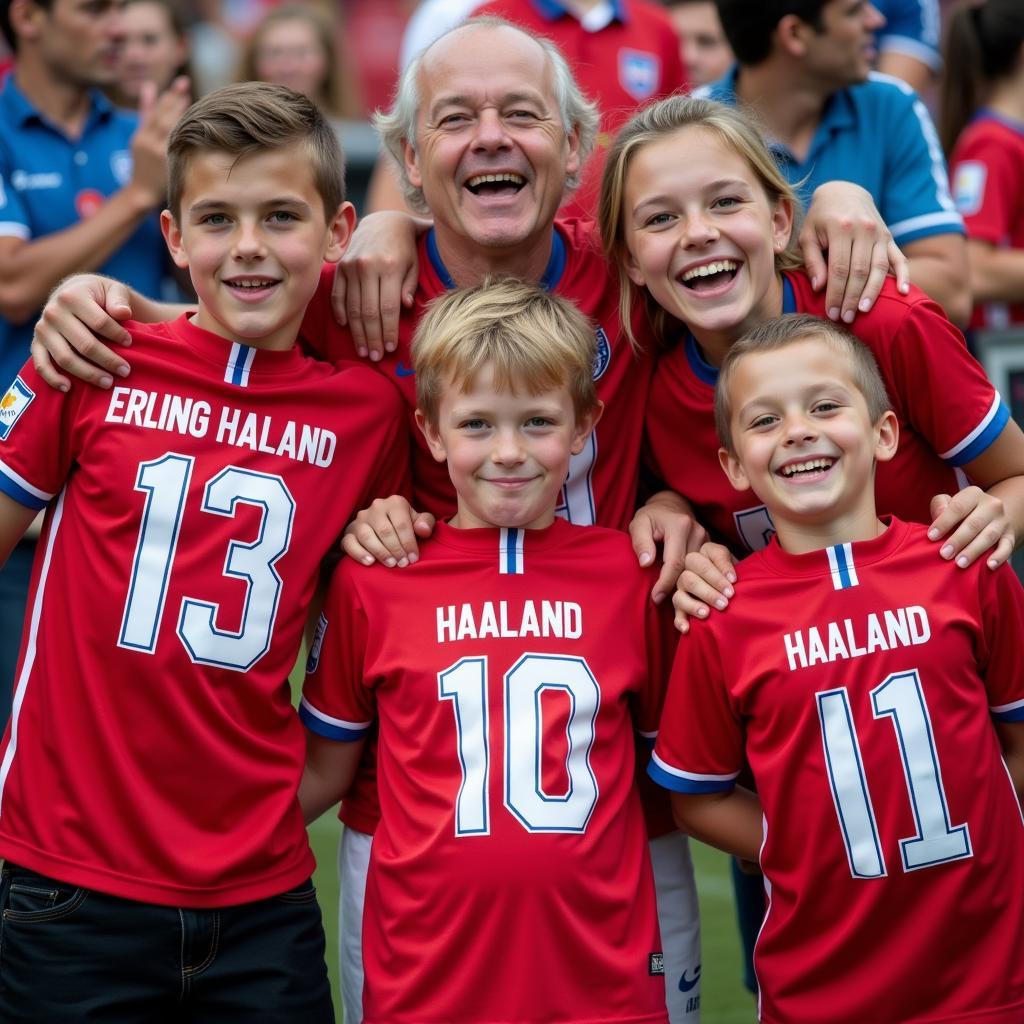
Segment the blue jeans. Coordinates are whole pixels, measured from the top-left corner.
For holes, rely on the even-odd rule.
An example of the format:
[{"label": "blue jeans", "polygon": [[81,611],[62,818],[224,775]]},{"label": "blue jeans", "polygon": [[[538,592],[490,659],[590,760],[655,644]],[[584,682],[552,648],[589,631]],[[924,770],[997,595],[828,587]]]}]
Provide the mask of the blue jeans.
[{"label": "blue jeans", "polygon": [[192,910],[136,902],[69,885],[7,863],[0,874],[0,1020],[8,1024],[86,1024],[242,1024],[333,1024],[334,1016],[325,962],[325,940],[315,890],[310,880],[278,897],[216,910]]}]

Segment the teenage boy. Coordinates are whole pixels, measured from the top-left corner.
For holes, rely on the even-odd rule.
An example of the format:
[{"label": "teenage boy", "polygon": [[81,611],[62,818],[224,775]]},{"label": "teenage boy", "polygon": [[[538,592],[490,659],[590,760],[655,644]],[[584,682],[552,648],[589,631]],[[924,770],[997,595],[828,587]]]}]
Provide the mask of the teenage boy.
[{"label": "teenage boy", "polygon": [[436,460],[445,463],[457,493],[457,512],[423,544],[420,560],[398,575],[345,560],[333,580],[312,652],[300,713],[310,733],[300,800],[310,820],[337,801],[351,783],[371,721],[379,722],[378,775],[382,816],[371,850],[364,920],[364,1021],[666,1021],[663,963],[643,817],[633,778],[634,726],[650,735],[660,708],[660,680],[672,639],[671,621],[648,600],[653,573],[639,568],[627,536],[604,528],[572,526],[555,513],[570,458],[584,447],[601,411],[593,382],[594,330],[570,303],[533,285],[512,281],[455,291],[438,301],[418,329],[413,347],[418,399],[417,421]]},{"label": "teenage boy", "polygon": [[[897,452],[897,425],[870,351],[841,328],[805,315],[768,321],[732,347],[721,369],[715,398],[721,463],[734,487],[753,490],[774,518],[777,538],[740,564],[743,586],[725,613],[695,625],[677,657],[650,774],[672,791],[676,818],[687,832],[763,867],[770,906],[755,949],[762,1022],[905,1022],[1010,1024],[1024,1015],[1024,969],[1017,952],[1024,937],[1024,887],[1018,874],[1024,851],[1024,829],[1017,795],[1024,787],[1024,672],[1019,653],[1024,627],[1024,593],[1007,565],[993,571],[980,561],[964,571],[936,560],[924,526],[876,517],[873,483],[875,466]],[[734,785],[745,760],[751,766],[758,794]]]},{"label": "teenage boy", "polygon": [[285,88],[249,82],[213,93],[187,111],[169,141],[169,204],[161,223],[171,256],[190,272],[199,300],[196,313],[167,324],[130,324],[136,363],[130,386],[53,392],[27,363],[0,405],[0,556],[8,552],[39,508],[47,507],[18,669],[13,716],[0,748],[0,905],[3,917],[0,1018],[12,1022],[166,1019],[181,1021],[333,1022],[319,910],[309,876],[314,865],[296,796],[305,742],[284,681],[293,663],[322,558],[354,510],[405,480],[408,459],[400,398],[380,375],[355,367],[340,372],[302,356],[293,342],[324,260],[338,260],[354,221],[334,133],[311,102]]}]

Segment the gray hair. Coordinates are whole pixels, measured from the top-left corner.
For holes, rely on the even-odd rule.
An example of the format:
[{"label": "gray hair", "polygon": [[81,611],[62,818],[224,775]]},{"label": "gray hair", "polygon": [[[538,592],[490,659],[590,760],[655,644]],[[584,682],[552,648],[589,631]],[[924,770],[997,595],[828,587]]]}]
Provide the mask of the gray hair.
[{"label": "gray hair", "polygon": [[[386,112],[376,111],[372,120],[384,146],[397,164],[404,196],[411,208],[427,213],[428,208],[421,188],[411,185],[404,162],[403,143],[408,141],[415,151],[416,143],[416,124],[420,101],[418,78],[424,57],[439,40],[466,27],[480,26],[513,29],[539,45],[546,55],[552,72],[552,85],[561,120],[568,135],[574,127],[578,130],[580,168],[584,165],[594,146],[599,120],[598,107],[582,93],[565,58],[555,44],[542,36],[533,36],[510,21],[494,16],[480,16],[463,21],[449,30],[422,50],[409,62],[401,76],[391,108]],[[566,189],[570,191],[579,185],[579,173],[567,176]]]}]

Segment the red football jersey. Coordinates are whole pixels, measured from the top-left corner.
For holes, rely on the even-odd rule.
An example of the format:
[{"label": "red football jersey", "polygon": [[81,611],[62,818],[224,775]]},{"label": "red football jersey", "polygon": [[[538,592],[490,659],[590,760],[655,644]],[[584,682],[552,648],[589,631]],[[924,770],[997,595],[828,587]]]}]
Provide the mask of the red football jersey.
[{"label": "red football jersey", "polygon": [[923,526],[894,520],[878,539],[793,556],[774,543],[739,564],[742,589],[728,611],[696,624],[677,655],[650,774],[680,793],[728,790],[747,759],[764,809],[766,835],[761,854],[769,907],[753,958],[761,991],[761,1020],[767,1024],[909,1024],[1015,1024],[1024,1018],[1024,877],[1024,825],[991,719],[1024,720],[1024,591],[1007,565],[994,572],[979,563],[963,571],[936,558]]},{"label": "red football jersey", "polygon": [[595,216],[607,151],[624,122],[640,107],[689,87],[681,57],[678,38],[669,16],[661,5],[645,0],[618,0],[601,10],[602,25],[585,24],[599,13],[597,9],[581,18],[565,11],[563,5],[546,0],[489,0],[475,8],[472,15],[497,15],[525,28],[532,35],[541,35],[553,41],[565,56],[582,92],[600,108],[600,124],[593,154],[583,170],[580,186],[563,208],[568,215]]},{"label": "red football jersey", "polygon": [[[977,361],[970,355],[959,331],[950,324],[938,306],[917,289],[903,297],[889,278],[870,313],[859,314],[850,328],[873,352],[899,423],[899,448],[895,459],[877,466],[876,495],[878,510],[917,522],[930,522],[929,501],[937,493],[953,493],[963,486],[963,474],[955,469],[981,455],[997,438],[1009,419],[1009,411]],[[681,342],[660,358],[651,391],[644,431],[649,463],[655,475],[694,504],[698,520],[720,541],[738,553],[759,550],[775,532],[769,514],[753,493],[734,491],[719,464],[717,436],[713,419],[714,389],[719,371],[705,362],[693,337],[687,333]],[[824,294],[815,294],[803,270],[784,274],[784,311],[824,316]]]},{"label": "red football jersey", "polygon": [[[983,111],[971,121],[958,140],[950,161],[952,192],[958,211],[963,217],[968,237],[990,243],[996,247],[1024,250],[1024,123],[1015,122],[991,111]],[[975,305],[971,327],[997,329],[1024,322],[1024,303],[991,302]]]},{"label": "red football jersey", "polygon": [[407,434],[396,389],[359,366],[340,371],[292,351],[264,351],[229,342],[191,325],[185,317],[171,324],[132,325],[133,376],[109,392],[78,385],[66,396],[45,386],[28,363],[2,403],[0,414],[0,490],[29,507],[49,506],[35,564],[12,712],[0,759],[0,855],[47,875],[126,898],[171,905],[215,907],[270,897],[298,884],[314,867],[296,797],[305,741],[285,681],[294,663],[320,563],[352,515],[373,497],[403,488],[408,472]]},{"label": "red football jersey", "polygon": [[638,567],[627,537],[613,530],[575,527],[558,520],[546,530],[457,529],[441,523],[416,564],[396,574],[344,561],[333,580],[312,652],[301,709],[304,723],[319,734],[340,740],[357,738],[378,720],[381,818],[372,846],[363,925],[366,1024],[385,1022],[665,1021],[664,991],[655,905],[643,818],[634,783],[634,727],[653,736],[660,710],[661,681],[674,638],[670,622],[648,600],[654,574]]}]

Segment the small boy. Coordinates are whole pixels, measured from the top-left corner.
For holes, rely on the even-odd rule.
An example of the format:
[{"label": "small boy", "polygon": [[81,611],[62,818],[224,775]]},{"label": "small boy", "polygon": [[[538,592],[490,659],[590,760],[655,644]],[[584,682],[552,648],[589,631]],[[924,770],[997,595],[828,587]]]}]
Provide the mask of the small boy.
[{"label": "small boy", "polygon": [[[870,350],[842,328],[806,315],[769,320],[731,348],[720,372],[715,407],[722,466],[736,489],[751,489],[767,507],[778,530],[776,541],[740,564],[743,586],[727,612],[697,624],[678,651],[650,775],[672,790],[676,818],[688,832],[742,858],[761,861],[770,906],[754,952],[765,1024],[903,1024],[907,1022],[1008,1024],[1024,1019],[1024,882],[1024,829],[1017,795],[1024,786],[1024,670],[1019,650],[1024,628],[1024,593],[1010,569],[976,564],[962,571],[937,560],[925,527],[876,517],[873,488],[875,466],[896,453],[898,429]],[[752,769],[758,795],[734,785],[745,759]]]},{"label": "small boy", "polygon": [[319,565],[354,510],[405,482],[408,458],[399,395],[378,374],[359,368],[338,371],[303,357],[293,342],[324,260],[338,260],[352,228],[341,159],[332,130],[311,102],[287,89],[250,82],[210,94],[185,113],[169,140],[169,206],[161,219],[174,262],[189,269],[199,300],[196,313],[162,325],[131,324],[134,358],[131,383],[106,392],[85,386],[64,395],[43,385],[29,362],[0,403],[0,553],[4,558],[40,507],[47,507],[18,671],[13,714],[0,751],[0,837],[3,958],[0,962],[0,1018],[7,1022],[122,1020],[333,1022],[322,927],[310,876],[313,862],[296,796],[305,742],[285,681],[295,658]]},{"label": "small boy", "polygon": [[639,569],[627,535],[606,528],[572,526],[554,514],[570,458],[584,447],[601,412],[593,381],[595,333],[572,304],[533,285],[511,281],[452,292],[436,303],[417,330],[413,353],[417,384],[417,420],[435,459],[446,464],[457,493],[457,514],[422,545],[420,560],[396,576],[346,559],[333,580],[312,652],[300,713],[310,732],[300,800],[311,820],[345,794],[373,719],[379,723],[378,777],[382,818],[372,846],[364,915],[364,1020],[368,1022],[666,1021],[663,966],[644,822],[634,782],[634,724],[649,734],[658,719],[662,675],[672,640],[671,622],[648,599],[655,572]]}]

